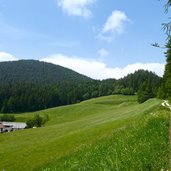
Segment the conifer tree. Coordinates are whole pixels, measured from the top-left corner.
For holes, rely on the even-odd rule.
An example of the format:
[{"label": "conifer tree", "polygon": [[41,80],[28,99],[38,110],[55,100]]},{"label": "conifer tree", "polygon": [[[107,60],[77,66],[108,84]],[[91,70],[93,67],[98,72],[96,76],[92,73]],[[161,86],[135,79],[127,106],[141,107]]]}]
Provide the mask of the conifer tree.
[{"label": "conifer tree", "polygon": [[164,73],[162,85],[160,89],[160,97],[162,98],[171,99],[171,37],[169,37],[169,40],[166,46],[167,50],[165,54],[166,54],[166,60],[165,71]]}]

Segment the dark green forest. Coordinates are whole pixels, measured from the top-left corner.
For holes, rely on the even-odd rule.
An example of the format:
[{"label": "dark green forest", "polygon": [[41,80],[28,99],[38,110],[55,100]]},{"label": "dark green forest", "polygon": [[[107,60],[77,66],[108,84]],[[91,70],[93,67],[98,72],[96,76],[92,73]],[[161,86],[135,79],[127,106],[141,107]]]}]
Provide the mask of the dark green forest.
[{"label": "dark green forest", "polygon": [[[149,98],[157,96],[158,87],[160,86],[161,82],[161,78],[155,74],[151,72],[142,70],[137,71],[133,74],[130,74],[123,78],[118,80],[114,79],[101,80],[95,80],[85,76],[66,68],[56,65],[48,63],[32,60],[19,60],[21,61],[7,62],[0,62],[0,109],[1,113],[16,113],[39,110],[58,106],[71,104],[80,102],[81,101],[101,96],[116,94],[133,95],[138,93],[139,97],[138,100],[140,103],[143,102]],[[139,91],[140,87],[144,90]],[[144,94],[149,94],[147,95],[144,98]],[[144,89],[143,87],[147,87]]]}]

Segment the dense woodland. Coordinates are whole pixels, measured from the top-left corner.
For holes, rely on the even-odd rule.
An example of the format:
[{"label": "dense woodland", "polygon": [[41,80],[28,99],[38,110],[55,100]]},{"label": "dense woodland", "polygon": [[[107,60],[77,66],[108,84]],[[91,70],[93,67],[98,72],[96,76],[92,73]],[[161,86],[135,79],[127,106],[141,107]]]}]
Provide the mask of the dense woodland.
[{"label": "dense woodland", "polygon": [[[48,63],[38,61],[30,60],[19,60],[21,61],[7,62],[0,62],[0,111],[3,113],[11,113],[31,111],[39,110],[57,106],[65,105],[70,104],[77,103],[81,101],[100,96],[116,94],[133,95],[137,93],[140,95],[139,102],[143,102],[149,98],[156,96],[158,88],[161,82],[161,78],[151,72],[147,71],[140,70],[123,78],[118,80],[113,79],[101,80],[94,80],[83,75],[77,73],[69,69],[56,65]],[[138,89],[142,88],[141,93]],[[150,92],[147,96],[147,92]]]}]

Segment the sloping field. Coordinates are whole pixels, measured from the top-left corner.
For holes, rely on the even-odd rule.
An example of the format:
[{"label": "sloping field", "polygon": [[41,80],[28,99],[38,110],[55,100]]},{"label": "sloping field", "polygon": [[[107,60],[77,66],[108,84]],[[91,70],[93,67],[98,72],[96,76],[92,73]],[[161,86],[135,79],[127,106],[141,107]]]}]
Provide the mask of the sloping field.
[{"label": "sloping field", "polygon": [[110,137],[118,130],[124,129],[132,123],[141,119],[145,115],[153,114],[161,103],[161,100],[152,99],[142,104],[138,104],[136,101],[136,96],[110,96],[106,97],[103,97],[86,101],[78,104],[50,109],[33,113],[21,114],[16,115],[18,121],[23,121],[37,113],[41,115],[48,114],[50,119],[45,126],[41,128],[31,129],[3,134],[0,134],[0,170],[13,171],[17,171],[38,170],[47,166],[64,157],[83,149],[88,145],[92,144],[96,144],[104,139]]}]

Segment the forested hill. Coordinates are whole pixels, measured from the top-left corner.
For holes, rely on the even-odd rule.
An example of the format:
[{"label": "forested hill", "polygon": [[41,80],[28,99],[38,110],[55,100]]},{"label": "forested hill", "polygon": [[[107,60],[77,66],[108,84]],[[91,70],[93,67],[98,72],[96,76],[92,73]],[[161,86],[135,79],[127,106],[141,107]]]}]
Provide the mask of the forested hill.
[{"label": "forested hill", "polygon": [[138,93],[139,97],[138,101],[143,102],[149,98],[155,97],[157,94],[158,88],[162,79],[152,72],[140,70],[123,78],[118,80],[114,79],[101,80],[94,80],[71,70],[60,66],[48,63],[31,60],[19,60],[21,61],[7,62],[0,62],[0,112],[5,113],[11,113],[33,111],[54,107],[64,105],[76,103],[85,100],[101,96],[116,94],[133,95]]},{"label": "forested hill", "polygon": [[31,83],[41,85],[50,85],[58,83],[61,81],[75,82],[79,82],[90,81],[91,79],[86,76],[80,74],[70,69],[65,68],[61,66],[52,64],[50,63],[42,62],[34,60],[18,60],[20,61],[4,62],[0,62],[0,85],[7,85],[17,83]]},{"label": "forested hill", "polygon": [[159,86],[161,82],[161,77],[160,77],[154,73],[150,71],[144,70],[137,70],[139,71],[135,71],[133,74],[129,74],[123,78],[119,79],[118,82],[125,87],[127,87],[134,88],[132,89],[136,92],[138,92],[142,84],[142,83],[146,83],[150,85],[153,90],[153,91],[157,91],[156,90]]},{"label": "forested hill", "polygon": [[89,94],[95,89],[96,81],[86,76],[80,74],[72,70],[56,65],[49,63],[32,60],[18,60],[20,61],[4,62],[0,62],[0,112],[6,113],[21,112],[32,111],[44,109],[57,106],[75,103],[86,99],[90,98]]}]

